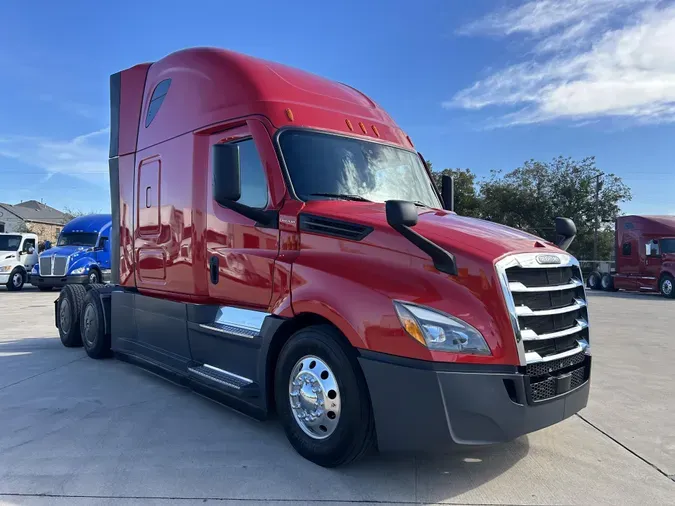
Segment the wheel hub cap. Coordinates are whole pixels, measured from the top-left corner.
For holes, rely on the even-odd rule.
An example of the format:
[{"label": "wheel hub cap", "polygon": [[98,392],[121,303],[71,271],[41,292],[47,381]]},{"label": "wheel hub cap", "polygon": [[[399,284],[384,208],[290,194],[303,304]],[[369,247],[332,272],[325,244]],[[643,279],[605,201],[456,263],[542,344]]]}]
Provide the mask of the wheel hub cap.
[{"label": "wheel hub cap", "polygon": [[340,392],[333,372],[323,360],[315,356],[306,356],[297,362],[293,368],[289,383],[289,400],[294,418],[298,425],[306,434],[315,439],[325,439],[333,433],[338,424],[341,406]]},{"label": "wheel hub cap", "polygon": [[668,280],[665,280],[663,283],[663,291],[666,295],[670,295],[671,294],[673,289],[673,285],[672,281]]},{"label": "wheel hub cap", "polygon": [[16,273],[13,277],[13,283],[15,287],[19,287],[21,284],[22,276],[20,273]]},{"label": "wheel hub cap", "polygon": [[61,302],[59,310],[60,322],[60,327],[62,331],[67,333],[70,328],[70,316],[69,303],[67,299],[65,299]]},{"label": "wheel hub cap", "polygon": [[88,305],[85,311],[84,316],[84,333],[85,339],[87,343],[93,345],[95,340],[96,325],[94,319],[94,311],[90,304]]}]

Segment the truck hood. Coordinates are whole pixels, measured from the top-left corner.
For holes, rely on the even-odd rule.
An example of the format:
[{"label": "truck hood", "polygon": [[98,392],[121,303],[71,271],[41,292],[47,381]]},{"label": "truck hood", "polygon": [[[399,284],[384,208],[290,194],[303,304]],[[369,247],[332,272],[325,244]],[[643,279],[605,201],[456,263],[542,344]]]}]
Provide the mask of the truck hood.
[{"label": "truck hood", "polygon": [[40,256],[50,257],[54,255],[57,256],[61,256],[65,257],[73,255],[79,256],[86,253],[90,252],[93,248],[89,247],[79,246],[56,246],[44,251]]},{"label": "truck hood", "polygon": [[[543,251],[548,249],[552,251],[560,251],[555,245],[537,236],[506,226],[475,218],[463,217],[448,211],[418,207],[419,216],[418,223],[413,230],[451,252],[463,252],[470,256],[479,256],[492,261],[510,253],[536,250]],[[313,201],[307,203],[302,212],[315,214],[372,226],[377,229],[388,229],[393,231],[386,221],[385,207],[383,203],[369,203],[338,201]]]},{"label": "truck hood", "polygon": [[16,256],[17,252],[18,251],[14,251],[8,250],[9,251],[1,250],[0,251],[0,260],[3,260],[10,256],[13,258]]}]

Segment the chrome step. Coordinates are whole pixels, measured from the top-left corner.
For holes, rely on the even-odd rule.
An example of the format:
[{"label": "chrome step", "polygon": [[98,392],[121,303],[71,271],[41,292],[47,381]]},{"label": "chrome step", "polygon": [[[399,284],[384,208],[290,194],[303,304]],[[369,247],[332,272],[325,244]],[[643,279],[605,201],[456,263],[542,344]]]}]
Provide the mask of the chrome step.
[{"label": "chrome step", "polygon": [[250,379],[210,365],[204,363],[204,365],[187,368],[190,374],[196,376],[201,380],[207,380],[212,383],[216,384],[221,387],[226,387],[226,390],[235,391],[239,394],[257,395],[259,386]]}]

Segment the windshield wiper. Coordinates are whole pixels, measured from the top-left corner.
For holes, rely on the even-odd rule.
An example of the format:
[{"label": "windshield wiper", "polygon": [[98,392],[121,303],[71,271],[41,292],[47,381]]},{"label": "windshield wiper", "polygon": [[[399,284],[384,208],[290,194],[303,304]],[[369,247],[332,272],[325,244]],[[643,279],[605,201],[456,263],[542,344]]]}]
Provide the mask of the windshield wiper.
[{"label": "windshield wiper", "polygon": [[359,195],[350,194],[328,193],[312,193],[308,196],[317,196],[332,197],[344,200],[358,201],[367,202],[373,202],[366,198]]}]

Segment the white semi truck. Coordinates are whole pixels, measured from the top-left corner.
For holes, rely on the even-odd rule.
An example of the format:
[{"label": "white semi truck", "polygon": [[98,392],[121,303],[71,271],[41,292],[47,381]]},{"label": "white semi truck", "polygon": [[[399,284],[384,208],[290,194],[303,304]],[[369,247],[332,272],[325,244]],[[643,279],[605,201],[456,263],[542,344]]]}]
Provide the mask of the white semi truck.
[{"label": "white semi truck", "polygon": [[38,236],[33,233],[0,233],[0,284],[4,284],[9,291],[20,291],[28,279],[28,275],[34,266],[38,261]]}]

